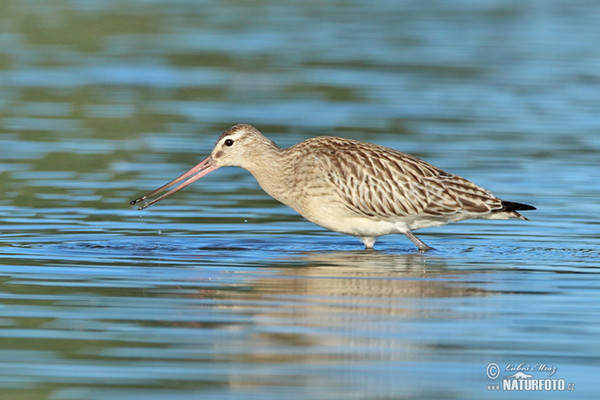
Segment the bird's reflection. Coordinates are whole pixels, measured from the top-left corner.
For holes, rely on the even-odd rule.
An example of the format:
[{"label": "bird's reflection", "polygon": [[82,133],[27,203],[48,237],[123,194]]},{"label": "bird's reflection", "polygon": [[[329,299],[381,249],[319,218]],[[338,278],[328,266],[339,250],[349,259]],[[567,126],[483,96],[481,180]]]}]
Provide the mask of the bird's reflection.
[{"label": "bird's reflection", "polygon": [[[486,296],[489,292],[470,284],[460,284],[470,280],[462,276],[472,273],[450,268],[446,259],[418,254],[394,254],[370,251],[336,251],[305,253],[270,261],[270,267],[248,282],[247,290],[221,292],[218,297],[238,300],[227,309],[252,316],[252,335],[243,337],[236,345],[244,349],[244,357],[250,362],[262,363],[279,362],[293,362],[297,363],[367,359],[405,360],[414,356],[413,349],[429,344],[422,341],[438,323],[446,324],[453,319],[459,320],[464,317],[462,311],[454,309],[457,299],[472,296]],[[232,343],[219,341],[214,344],[217,348],[228,348]],[[270,351],[273,346],[282,349],[277,354]],[[294,350],[302,348],[302,355]],[[467,318],[478,318],[470,314]]]},{"label": "bird's reflection", "polygon": [[459,276],[469,274],[469,270],[448,270],[448,262],[442,257],[424,256],[420,254],[394,254],[372,251],[333,251],[301,254],[295,262],[301,260],[303,265],[290,268],[279,268],[276,277],[259,279],[254,282],[256,289],[266,290],[270,287],[270,293],[291,294],[298,296],[341,296],[347,299],[355,297],[361,299],[378,297],[392,303],[401,299],[455,297],[486,295],[487,291],[473,287],[460,284]]}]

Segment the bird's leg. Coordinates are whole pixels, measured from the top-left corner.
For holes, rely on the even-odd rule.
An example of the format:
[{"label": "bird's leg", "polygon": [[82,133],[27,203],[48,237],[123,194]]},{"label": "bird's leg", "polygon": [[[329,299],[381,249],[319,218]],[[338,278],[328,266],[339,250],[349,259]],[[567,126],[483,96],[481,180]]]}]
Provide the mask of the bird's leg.
[{"label": "bird's leg", "polygon": [[414,235],[411,231],[405,231],[407,232],[402,232],[405,236],[411,240],[416,246],[418,246],[420,254],[425,252],[433,249],[433,248],[427,245],[421,240]]},{"label": "bird's leg", "polygon": [[368,249],[373,249],[373,246],[376,240],[376,238],[374,237],[360,237],[360,238],[365,245],[365,248]]}]

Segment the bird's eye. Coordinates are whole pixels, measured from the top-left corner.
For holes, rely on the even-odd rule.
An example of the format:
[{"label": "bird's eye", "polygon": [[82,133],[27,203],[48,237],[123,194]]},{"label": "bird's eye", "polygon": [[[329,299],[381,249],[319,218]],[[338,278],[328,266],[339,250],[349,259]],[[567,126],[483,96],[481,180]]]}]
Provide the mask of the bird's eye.
[{"label": "bird's eye", "polygon": [[233,145],[234,141],[231,139],[227,139],[224,143],[225,145],[229,147]]}]

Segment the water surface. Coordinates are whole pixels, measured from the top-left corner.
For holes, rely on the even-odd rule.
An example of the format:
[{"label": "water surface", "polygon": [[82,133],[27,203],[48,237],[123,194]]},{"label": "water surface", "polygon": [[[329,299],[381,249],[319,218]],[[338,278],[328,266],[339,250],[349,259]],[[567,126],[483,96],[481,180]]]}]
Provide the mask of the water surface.
[{"label": "water surface", "polygon": [[[598,48],[600,5],[593,1],[393,2],[109,1],[4,1],[0,14],[0,388],[3,399],[260,399],[591,398],[599,394],[596,383],[600,368],[599,233],[597,171],[600,164],[600,54]],[[417,232],[435,251],[420,255],[402,235],[380,238],[374,251],[364,251],[359,240],[322,230],[266,196],[247,172],[235,168],[221,169],[177,195],[140,213],[127,202],[157,187],[199,162],[211,149],[220,132],[237,122],[252,123],[283,147],[322,133],[366,140],[409,152],[484,186],[505,199],[533,204],[539,209],[527,214],[531,221],[469,221]],[[487,390],[510,374],[507,365],[555,366],[554,378],[564,379],[573,391],[516,393]],[[486,367],[494,361],[503,369],[500,380],[486,377]],[[534,372],[535,378],[549,378],[548,373]]]}]

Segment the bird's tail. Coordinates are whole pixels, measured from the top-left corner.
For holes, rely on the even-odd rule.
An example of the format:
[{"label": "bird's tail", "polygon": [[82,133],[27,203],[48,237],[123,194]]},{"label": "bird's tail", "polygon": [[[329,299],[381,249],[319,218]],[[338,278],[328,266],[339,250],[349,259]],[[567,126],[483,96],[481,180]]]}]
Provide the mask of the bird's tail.
[{"label": "bird's tail", "polygon": [[502,209],[498,210],[500,212],[507,212],[513,214],[514,216],[524,220],[529,220],[517,211],[536,210],[536,207],[527,204],[515,202],[507,201],[502,201]]}]

